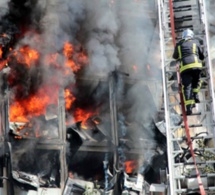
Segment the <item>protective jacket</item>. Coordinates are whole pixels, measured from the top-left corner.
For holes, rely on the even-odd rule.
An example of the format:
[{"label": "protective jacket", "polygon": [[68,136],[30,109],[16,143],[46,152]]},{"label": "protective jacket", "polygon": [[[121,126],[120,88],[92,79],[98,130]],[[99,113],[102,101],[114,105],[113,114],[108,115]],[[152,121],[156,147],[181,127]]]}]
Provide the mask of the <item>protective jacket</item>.
[{"label": "protective jacket", "polygon": [[187,70],[194,69],[200,69],[202,68],[202,64],[201,60],[204,60],[204,55],[200,45],[199,41],[195,39],[183,39],[177,43],[173,54],[173,58],[180,61],[180,73],[181,73]]}]

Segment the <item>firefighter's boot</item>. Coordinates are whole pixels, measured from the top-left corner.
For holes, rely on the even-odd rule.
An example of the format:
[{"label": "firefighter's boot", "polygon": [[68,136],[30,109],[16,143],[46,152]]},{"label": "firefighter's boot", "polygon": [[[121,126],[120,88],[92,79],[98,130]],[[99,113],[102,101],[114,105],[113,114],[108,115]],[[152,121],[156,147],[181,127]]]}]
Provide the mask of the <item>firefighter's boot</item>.
[{"label": "firefighter's boot", "polygon": [[193,97],[195,101],[195,103],[200,103],[199,97],[198,93],[193,93]]},{"label": "firefighter's boot", "polygon": [[192,111],[193,105],[189,104],[191,105],[187,105],[186,108],[186,115],[191,115],[192,113]]}]

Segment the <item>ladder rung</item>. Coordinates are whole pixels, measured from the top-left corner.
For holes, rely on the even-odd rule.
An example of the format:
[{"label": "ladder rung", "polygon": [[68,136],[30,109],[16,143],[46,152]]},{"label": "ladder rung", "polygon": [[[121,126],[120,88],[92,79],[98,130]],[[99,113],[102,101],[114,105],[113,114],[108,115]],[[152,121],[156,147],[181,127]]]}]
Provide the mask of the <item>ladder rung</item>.
[{"label": "ladder rung", "polygon": [[[195,149],[195,151],[199,151],[204,152],[204,151],[211,152],[215,152],[215,148],[197,148],[199,149]],[[176,150],[172,152],[174,154],[172,155],[178,154],[182,154],[185,152],[182,150]]]},{"label": "ladder rung", "polygon": [[192,1],[190,0],[173,0],[173,4],[175,2],[181,2],[188,1]]},{"label": "ladder rung", "polygon": [[[179,94],[178,91],[174,91],[176,92],[172,92],[168,93],[168,95],[173,96]],[[199,92],[204,92],[209,91],[207,90],[209,89],[203,88],[199,90],[201,91]]]},{"label": "ladder rung", "polygon": [[[178,22],[191,21],[193,22],[200,19],[195,16],[191,17],[193,18],[189,17],[185,18],[181,17],[179,18],[175,18],[175,22]],[[166,21],[169,23],[172,21],[168,20]],[[180,39],[181,39],[181,38],[180,37]]]},{"label": "ladder rung", "polygon": [[[211,123],[213,124],[203,124],[205,125],[201,124],[193,124],[189,125],[189,128],[202,127],[208,127],[215,126],[215,124]],[[173,126],[169,127],[173,130],[176,130],[180,128],[185,128],[185,126],[184,125],[180,125],[178,126]]]},{"label": "ladder rung", "polygon": [[175,28],[175,32],[183,32],[185,28],[186,29],[189,28],[193,30],[193,25],[185,25],[187,26],[182,26],[178,28]]},{"label": "ladder rung", "polygon": [[188,8],[179,8],[174,10],[174,12],[179,12],[192,11],[192,10],[191,6],[190,8],[186,7]]},{"label": "ladder rung", "polygon": [[190,8],[192,6],[190,5],[181,5],[183,6],[173,7],[173,9],[175,9],[186,8]]},{"label": "ladder rung", "polygon": [[185,18],[175,18],[175,22],[181,22],[188,21],[192,21],[194,19],[192,17],[189,17]]},{"label": "ladder rung", "polygon": [[[206,136],[195,136],[189,137],[192,139],[209,139],[214,137],[212,135],[208,135]],[[172,141],[183,141],[187,140],[187,137],[185,136],[178,138],[173,138]]]},{"label": "ladder rung", "polygon": [[[167,73],[177,72],[176,71],[176,67],[171,67],[170,69],[165,71]],[[204,79],[205,80],[211,78],[208,76],[206,77],[202,77],[199,79]],[[204,68],[203,66],[201,70],[207,70],[207,68],[205,65]],[[169,59],[165,61],[168,63],[169,64],[172,60]]]},{"label": "ladder rung", "polygon": [[[212,100],[203,100],[205,101],[200,101],[200,103],[195,103],[198,104],[208,104],[212,102]],[[179,102],[175,103],[172,103],[168,105],[170,106],[177,106],[182,104]],[[200,114],[196,114],[194,115],[198,115]],[[182,115],[181,114],[181,116],[182,116]]]},{"label": "ladder rung", "polygon": [[[180,176],[176,176],[175,179],[179,179],[192,178],[197,178],[197,174],[192,174],[194,175]],[[200,174],[200,177],[215,177],[215,173],[209,173],[211,174],[207,173],[209,174]]]},{"label": "ladder rung", "polygon": [[[200,124],[192,124],[188,125],[189,127],[189,128],[202,127],[204,125]],[[183,128],[185,128],[185,126],[183,125],[180,126]]]},{"label": "ladder rung", "polygon": [[192,8],[190,4],[190,7],[185,7],[181,8],[183,7],[179,8],[175,8],[174,12],[180,12],[193,11],[198,9],[199,8],[192,6]]},{"label": "ladder rung", "polygon": [[[195,112],[197,113],[193,113],[187,116],[198,116],[202,114],[201,112]],[[179,116],[184,116],[182,114]]]},{"label": "ladder rung", "polygon": [[[176,167],[190,165],[194,165],[194,162],[185,162],[181,163],[178,163],[172,164]],[[206,161],[202,162],[196,162],[197,165],[204,165],[215,164],[215,161]]]},{"label": "ladder rung", "polygon": [[[191,188],[193,189],[189,188],[184,188],[175,190],[175,193],[179,194],[184,193],[192,192],[196,191],[194,192],[199,192],[199,187],[197,188]],[[215,187],[205,187],[204,185],[204,190],[207,191],[214,191],[215,189]],[[212,193],[211,195],[213,195]]]}]

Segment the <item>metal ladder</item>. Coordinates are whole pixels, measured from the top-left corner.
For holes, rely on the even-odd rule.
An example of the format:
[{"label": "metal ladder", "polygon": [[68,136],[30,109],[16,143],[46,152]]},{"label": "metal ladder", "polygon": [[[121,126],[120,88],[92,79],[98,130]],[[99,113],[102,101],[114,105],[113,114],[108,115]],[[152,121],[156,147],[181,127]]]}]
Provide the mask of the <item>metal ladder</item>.
[{"label": "metal ladder", "polygon": [[[164,103],[168,158],[168,195],[186,194],[198,192],[202,195],[205,194],[215,194],[215,148],[214,144],[215,136],[215,102],[213,81],[212,72],[212,67],[210,59],[209,44],[209,38],[207,24],[205,4],[205,0],[158,0],[159,25],[160,36],[162,72],[163,80],[163,89]],[[180,39],[182,31],[188,28],[192,29],[199,40],[203,48],[205,56],[205,63],[202,73],[202,80],[204,84],[199,93],[201,101],[193,110],[194,113],[190,116],[185,115],[184,105],[179,92],[180,86],[179,87],[180,81],[172,56],[174,49],[175,43]],[[176,124],[174,120],[173,112],[175,112],[183,119],[183,123]],[[195,153],[194,158],[192,158],[192,152]],[[200,174],[195,174],[199,172]]]}]

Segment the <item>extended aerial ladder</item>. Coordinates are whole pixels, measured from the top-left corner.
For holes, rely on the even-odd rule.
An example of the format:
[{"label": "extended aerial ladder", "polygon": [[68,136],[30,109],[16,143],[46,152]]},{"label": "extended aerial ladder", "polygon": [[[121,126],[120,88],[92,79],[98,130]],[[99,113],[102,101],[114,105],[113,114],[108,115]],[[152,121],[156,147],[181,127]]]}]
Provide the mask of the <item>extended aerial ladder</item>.
[{"label": "extended aerial ladder", "polygon": [[[210,56],[209,33],[208,33],[206,12],[204,0],[158,0],[158,6],[160,29],[161,57],[162,66],[164,103],[165,117],[168,157],[168,194],[170,195],[198,193],[202,195],[207,194],[215,194],[215,148],[214,144],[215,136],[215,102],[213,81],[212,72],[212,68]],[[177,69],[177,63],[173,61],[172,56],[176,42],[181,38],[182,31],[188,28],[193,30],[196,38],[200,41],[205,55],[204,65],[201,77],[203,85],[200,90],[200,96],[201,102],[194,107],[192,116],[186,116],[181,88],[180,75]],[[174,111],[183,118],[182,123],[175,123],[172,113]]]}]

